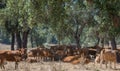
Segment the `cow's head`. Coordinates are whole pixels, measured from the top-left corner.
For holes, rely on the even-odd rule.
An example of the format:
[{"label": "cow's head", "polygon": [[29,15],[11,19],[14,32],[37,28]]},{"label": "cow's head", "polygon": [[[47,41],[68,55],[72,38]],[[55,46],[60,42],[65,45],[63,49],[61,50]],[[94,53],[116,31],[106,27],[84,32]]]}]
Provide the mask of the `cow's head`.
[{"label": "cow's head", "polygon": [[19,51],[21,55],[22,60],[26,60],[27,58],[27,49],[26,48],[22,48],[20,49],[19,50]]}]

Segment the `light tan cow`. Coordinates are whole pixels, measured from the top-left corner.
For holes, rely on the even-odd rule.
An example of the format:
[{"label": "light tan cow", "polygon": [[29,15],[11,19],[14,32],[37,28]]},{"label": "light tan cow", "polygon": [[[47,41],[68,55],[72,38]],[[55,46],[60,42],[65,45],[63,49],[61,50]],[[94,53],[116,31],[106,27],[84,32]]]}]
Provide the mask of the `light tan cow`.
[{"label": "light tan cow", "polygon": [[63,61],[66,62],[70,62],[78,56],[68,56],[64,58]]},{"label": "light tan cow", "polygon": [[116,55],[117,51],[116,50],[104,49],[103,49],[100,54],[100,66],[102,67],[103,60],[105,63],[107,69],[107,65],[109,62],[110,69],[112,67],[112,63],[114,63],[114,68],[116,68],[117,59],[116,58],[117,56]]}]

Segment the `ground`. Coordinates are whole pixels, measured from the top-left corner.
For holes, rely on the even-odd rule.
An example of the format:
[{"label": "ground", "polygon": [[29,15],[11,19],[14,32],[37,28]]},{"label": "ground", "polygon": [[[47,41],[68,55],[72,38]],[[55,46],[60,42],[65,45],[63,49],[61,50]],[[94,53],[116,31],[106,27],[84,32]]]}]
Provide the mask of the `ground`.
[{"label": "ground", "polygon": [[98,63],[97,66],[93,66],[95,65],[93,63],[89,63],[89,64],[84,66],[84,65],[79,64],[75,65],[70,64],[70,63],[56,62],[42,62],[34,63],[20,62],[19,64],[19,68],[16,70],[15,70],[14,65],[14,63],[12,62],[10,62],[5,65],[6,69],[5,70],[1,69],[0,70],[0,71],[120,71],[120,66],[118,63],[117,65],[117,69],[113,69],[107,68],[106,70],[105,65],[101,68],[100,67]]},{"label": "ground", "polygon": [[[76,64],[78,65],[72,65],[72,64],[59,61],[57,62],[41,62],[35,63],[21,62],[19,64],[19,68],[16,70],[15,69],[14,62],[8,62],[5,66],[6,69],[4,70],[5,69],[0,69],[0,71],[116,71],[120,71],[120,64],[118,64],[116,65],[116,69],[112,69],[108,68],[106,69],[104,64],[102,68],[101,69],[99,64],[95,65],[94,64],[93,62],[90,63],[86,65]],[[0,49],[2,50],[6,49],[10,49],[10,45],[8,45],[0,44]]]}]

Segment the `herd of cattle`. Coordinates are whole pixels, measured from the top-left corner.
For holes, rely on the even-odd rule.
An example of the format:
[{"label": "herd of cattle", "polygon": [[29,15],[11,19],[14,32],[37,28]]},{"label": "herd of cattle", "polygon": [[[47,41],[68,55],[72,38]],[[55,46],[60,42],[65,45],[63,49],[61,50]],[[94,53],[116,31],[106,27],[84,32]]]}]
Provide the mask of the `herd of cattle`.
[{"label": "herd of cattle", "polygon": [[68,62],[74,64],[78,64],[80,63],[84,65],[84,64],[88,64],[90,62],[94,62],[94,64],[99,63],[101,67],[104,63],[105,64],[107,68],[107,64],[111,64],[109,66],[111,67],[112,64],[110,63],[114,63],[114,68],[116,68],[117,58],[119,53],[119,49],[115,50],[112,50],[108,48],[102,48],[98,46],[90,47],[82,48],[78,48],[74,46],[68,45],[61,45],[59,46],[53,46],[49,49],[42,46],[43,47],[40,47],[29,50],[23,48],[16,50],[13,51],[9,50],[0,50],[0,67],[4,69],[5,69],[5,66],[4,65],[8,63],[6,62],[15,62],[15,69],[19,68],[18,67],[18,63],[21,61],[25,61],[30,63],[44,61],[59,61]]}]

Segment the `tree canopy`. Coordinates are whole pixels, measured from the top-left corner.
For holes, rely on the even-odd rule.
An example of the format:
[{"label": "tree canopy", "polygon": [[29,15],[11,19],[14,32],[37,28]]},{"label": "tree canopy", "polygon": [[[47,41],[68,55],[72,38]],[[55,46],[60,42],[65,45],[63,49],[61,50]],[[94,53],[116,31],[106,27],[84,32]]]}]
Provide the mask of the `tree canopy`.
[{"label": "tree canopy", "polygon": [[[118,0],[1,0],[0,3],[0,25],[1,25],[5,28],[1,30],[6,30],[7,33],[11,34],[11,38],[15,36],[17,36],[16,37],[19,47],[27,47],[27,40],[31,40],[32,42],[30,43],[36,43],[37,46],[47,42],[51,43],[56,42],[60,44],[76,43],[77,45],[77,47],[81,47],[82,45],[86,45],[83,43],[90,43],[91,41],[88,40],[93,40],[92,42],[96,42],[97,45],[97,39],[99,43],[99,40],[96,38],[109,38],[105,40],[115,41],[115,38],[118,38],[120,34],[120,1]],[[92,39],[90,38],[93,37]]]}]

